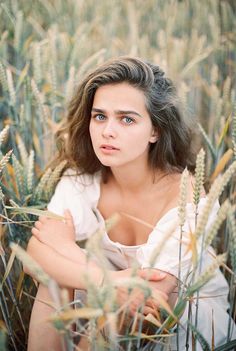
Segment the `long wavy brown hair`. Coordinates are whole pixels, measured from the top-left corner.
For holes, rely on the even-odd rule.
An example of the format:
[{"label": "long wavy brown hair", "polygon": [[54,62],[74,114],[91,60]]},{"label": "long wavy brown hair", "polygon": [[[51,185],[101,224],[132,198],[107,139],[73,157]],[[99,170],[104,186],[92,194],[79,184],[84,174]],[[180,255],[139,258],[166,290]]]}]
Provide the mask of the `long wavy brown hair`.
[{"label": "long wavy brown hair", "polygon": [[67,160],[67,164],[66,168],[73,168],[79,173],[93,174],[98,171],[102,171],[103,175],[107,174],[109,168],[102,165],[96,156],[92,146],[89,130],[89,127],[94,96],[97,89],[102,86],[108,84],[117,84],[122,82],[126,82],[145,93],[146,107],[153,125],[158,131],[159,138],[157,142],[150,144],[149,153],[149,164],[153,170],[158,169],[170,172],[177,171],[181,171],[186,167],[192,172],[195,167],[196,149],[194,144],[196,128],[184,119],[180,109],[179,102],[176,94],[176,90],[171,80],[165,77],[164,72],[156,65],[146,62],[139,58],[129,57],[119,57],[110,60],[99,66],[91,72],[87,74],[78,86],[76,91],[69,105],[68,114],[63,126],[56,134],[56,141],[58,149],[58,154],[53,163],[54,165],[63,160]]}]

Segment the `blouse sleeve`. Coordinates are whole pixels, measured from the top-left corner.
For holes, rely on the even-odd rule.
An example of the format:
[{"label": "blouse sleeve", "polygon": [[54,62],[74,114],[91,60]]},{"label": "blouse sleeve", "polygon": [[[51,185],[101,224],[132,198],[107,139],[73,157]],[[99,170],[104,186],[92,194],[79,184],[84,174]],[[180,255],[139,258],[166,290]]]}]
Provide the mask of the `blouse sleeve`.
[{"label": "blouse sleeve", "polygon": [[80,176],[70,175],[65,174],[58,183],[55,190],[54,194],[51,199],[47,207],[49,211],[53,212],[60,215],[63,215],[65,209],[69,209],[72,215],[74,222],[76,234],[76,240],[83,240],[87,238],[91,235],[97,230],[99,225],[98,220],[95,213],[93,209],[93,205],[90,199],[87,195],[87,187],[88,185],[90,193],[93,193],[93,186],[94,188],[93,180],[86,186],[82,183],[82,179]]},{"label": "blouse sleeve", "polygon": [[[181,233],[178,221],[178,208],[174,209],[166,219],[165,221],[160,221],[150,235],[146,245],[142,246],[137,253],[137,258],[142,268],[146,268],[151,267],[159,269],[169,273],[177,277],[178,279],[179,269],[180,267],[180,280],[185,282],[187,275],[190,271],[192,266],[192,252],[190,246],[191,240],[190,233],[194,233],[195,227],[195,213],[193,204],[188,204],[186,210],[186,220],[183,226],[182,231],[181,259],[179,259],[180,251],[180,243]],[[218,201],[214,205],[207,224],[206,230],[210,227],[216,216],[219,206]],[[204,208],[206,202],[204,197],[199,205],[199,215]],[[202,245],[200,239],[197,245],[199,252]]]}]

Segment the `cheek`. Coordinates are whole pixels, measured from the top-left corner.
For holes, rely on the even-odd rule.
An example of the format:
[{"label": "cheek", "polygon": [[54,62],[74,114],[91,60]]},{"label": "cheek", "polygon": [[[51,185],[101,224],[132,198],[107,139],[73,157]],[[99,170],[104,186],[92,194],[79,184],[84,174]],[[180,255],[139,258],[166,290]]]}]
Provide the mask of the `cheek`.
[{"label": "cheek", "polygon": [[146,125],[140,125],[139,127],[132,130],[130,128],[130,134],[129,132],[127,138],[137,144],[137,148],[139,144],[140,145],[144,145],[149,144],[152,134],[152,126]]},{"label": "cheek", "polygon": [[94,135],[95,134],[94,131],[93,124],[94,123],[90,122],[89,127],[89,132],[92,143],[93,143]]}]

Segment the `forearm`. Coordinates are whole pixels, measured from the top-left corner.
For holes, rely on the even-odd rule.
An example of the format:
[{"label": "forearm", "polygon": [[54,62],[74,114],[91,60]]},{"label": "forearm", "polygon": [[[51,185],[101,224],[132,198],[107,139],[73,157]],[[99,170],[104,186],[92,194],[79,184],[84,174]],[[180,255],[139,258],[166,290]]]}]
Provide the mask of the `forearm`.
[{"label": "forearm", "polygon": [[87,258],[85,253],[76,243],[71,241],[65,245],[55,248],[55,252],[56,251],[61,255],[70,260],[76,263],[82,264],[83,265],[87,264]]},{"label": "forearm", "polygon": [[[88,276],[95,285],[100,285],[103,278],[103,273],[101,269],[96,265],[92,262],[86,263],[75,262],[61,255],[46,245],[37,240],[36,238],[32,237],[29,242],[27,249],[27,253],[42,267],[44,271],[61,285],[64,286],[77,289],[86,289],[86,276]],[[26,271],[31,274],[29,266]]]}]

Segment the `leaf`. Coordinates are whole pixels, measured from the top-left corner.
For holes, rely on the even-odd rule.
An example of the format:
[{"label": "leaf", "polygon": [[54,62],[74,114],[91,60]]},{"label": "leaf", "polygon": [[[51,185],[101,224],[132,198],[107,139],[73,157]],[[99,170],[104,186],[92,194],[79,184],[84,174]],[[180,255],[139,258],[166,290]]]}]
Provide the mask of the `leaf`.
[{"label": "leaf", "polygon": [[226,165],[231,158],[232,158],[233,154],[233,150],[232,149],[228,149],[223,155],[219,161],[213,173],[210,178],[211,182],[223,171]]},{"label": "leaf", "polygon": [[134,336],[136,336],[142,339],[153,340],[151,339],[164,337],[167,338],[173,336],[173,334],[158,334],[148,335],[144,333],[135,332],[131,335]]},{"label": "leaf", "polygon": [[163,309],[167,311],[170,316],[171,316],[177,321],[178,318],[177,318],[175,314],[172,310],[169,305],[158,291],[153,290],[152,292],[152,296],[155,297],[155,298]]},{"label": "leaf", "polygon": [[37,134],[34,132],[32,134],[33,143],[35,148],[36,153],[39,154],[40,154],[41,151],[39,138]]},{"label": "leaf", "polygon": [[182,70],[181,75],[182,78],[185,77],[194,66],[208,57],[214,50],[214,48],[212,47],[210,47],[203,52],[198,55],[194,56],[190,62],[188,62]]},{"label": "leaf", "polygon": [[161,330],[164,330],[164,328],[169,329],[173,327],[181,316],[183,312],[186,307],[187,302],[186,299],[180,299],[175,307],[173,312],[175,316],[179,316],[178,317],[168,316],[164,323],[163,324],[161,328]]},{"label": "leaf", "polygon": [[214,351],[231,351],[236,349],[236,339],[233,340],[228,342],[227,343],[216,348],[215,349]]},{"label": "leaf", "polygon": [[2,281],[0,285],[0,290],[1,290],[3,285],[9,274],[11,269],[16,255],[15,252],[12,252],[9,259],[4,275]]},{"label": "leaf", "polygon": [[198,127],[199,125],[199,129],[209,149],[213,160],[217,159],[216,158],[216,151],[211,141],[203,128],[199,122]]},{"label": "leaf", "polygon": [[10,247],[11,249],[15,254],[18,259],[22,262],[24,266],[28,268],[35,278],[40,282],[45,285],[48,285],[50,281],[50,277],[46,274],[38,263],[23,249],[18,245],[14,243],[10,243]]},{"label": "leaf", "polygon": [[33,35],[29,35],[25,40],[23,43],[23,51],[26,51],[24,52],[28,51],[31,44],[33,40]]},{"label": "leaf", "polygon": [[21,85],[28,73],[29,67],[29,63],[27,63],[21,72],[21,73],[18,80],[16,88],[17,91],[19,89]]},{"label": "leaf", "polygon": [[16,287],[16,297],[19,301],[20,297],[20,296],[23,290],[23,283],[25,275],[24,271],[22,270],[20,273],[18,281]]},{"label": "leaf", "polygon": [[[162,323],[158,320],[150,313],[144,318],[144,321],[147,321],[153,324],[158,327],[158,328],[162,326]],[[166,332],[168,332],[168,330],[166,329],[163,330]]]},{"label": "leaf", "polygon": [[218,149],[221,144],[229,128],[230,122],[230,120],[232,116],[230,115],[227,119],[220,135],[217,143],[217,145]]},{"label": "leaf", "polygon": [[191,231],[189,232],[190,240],[187,246],[186,251],[184,254],[185,255],[190,251],[192,254],[192,262],[194,267],[196,266],[197,262],[198,255],[197,254],[197,242],[196,237]]},{"label": "leaf", "polygon": [[30,207],[19,207],[5,206],[5,208],[13,211],[19,213],[25,213],[34,215],[39,216],[43,216],[54,219],[60,220],[64,220],[66,219],[62,216],[56,214],[50,211],[46,210],[41,210],[36,208]]},{"label": "leaf", "polygon": [[0,350],[4,351],[5,349],[5,351],[8,349],[6,348],[7,342],[7,332],[5,327],[3,323],[0,321],[1,322],[0,327]]},{"label": "leaf", "polygon": [[14,201],[18,201],[18,198],[17,198],[15,193],[10,189],[6,186],[0,181],[0,185],[3,191],[4,195],[6,195],[10,198],[16,200]]},{"label": "leaf", "polygon": [[189,324],[189,325],[194,335],[195,339],[199,342],[202,347],[203,350],[206,351],[211,351],[210,346],[201,333],[190,323]]},{"label": "leaf", "polygon": [[48,320],[54,322],[60,320],[58,321],[63,321],[65,322],[81,318],[89,319],[94,318],[101,317],[104,313],[102,309],[97,309],[86,307],[82,308],[81,308],[73,310],[68,310],[57,314],[49,318]]}]

